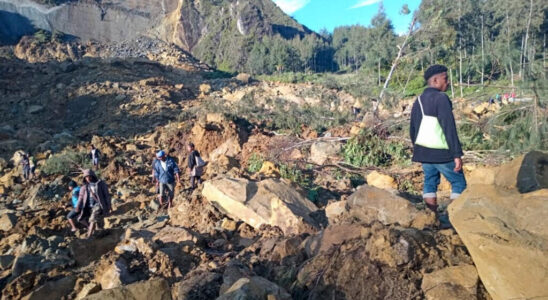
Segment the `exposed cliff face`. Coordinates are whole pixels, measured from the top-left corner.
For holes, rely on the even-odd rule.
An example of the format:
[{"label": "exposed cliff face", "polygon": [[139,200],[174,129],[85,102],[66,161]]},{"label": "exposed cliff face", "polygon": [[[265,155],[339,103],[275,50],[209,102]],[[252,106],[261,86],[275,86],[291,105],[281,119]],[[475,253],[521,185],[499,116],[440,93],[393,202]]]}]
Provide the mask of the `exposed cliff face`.
[{"label": "exposed cliff face", "polygon": [[[163,32],[153,30],[161,26],[163,16],[177,8],[177,0],[149,1],[145,0],[113,1],[98,2],[94,1],[83,1],[71,2],[57,6],[49,7],[27,0],[0,0],[0,10],[18,16],[25,19],[35,27],[51,31],[57,30],[80,38],[84,40],[95,40],[104,42],[125,40],[141,35],[153,35],[161,36]],[[159,2],[154,4],[150,2]]]},{"label": "exposed cliff face", "polygon": [[[245,56],[245,48],[264,35],[280,34],[287,38],[311,33],[310,31],[286,15],[270,0],[108,0],[97,1],[93,0],[68,1],[56,6],[48,6],[29,0],[0,0],[0,42],[9,43],[16,41],[23,35],[32,33],[34,27],[52,31],[59,31],[84,40],[94,40],[102,42],[118,42],[142,36],[157,38],[169,43],[173,43],[190,52],[208,63],[217,64],[225,63],[235,68]],[[241,49],[238,54],[244,57],[234,57],[235,49]]]}]

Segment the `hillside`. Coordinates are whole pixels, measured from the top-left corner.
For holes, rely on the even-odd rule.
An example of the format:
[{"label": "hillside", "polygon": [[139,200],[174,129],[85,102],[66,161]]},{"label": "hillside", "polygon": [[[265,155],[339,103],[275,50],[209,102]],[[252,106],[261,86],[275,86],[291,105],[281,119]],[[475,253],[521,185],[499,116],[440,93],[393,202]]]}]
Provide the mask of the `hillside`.
[{"label": "hillside", "polygon": [[[270,0],[235,1],[225,0],[208,0],[204,1],[188,0],[123,1],[125,0],[99,1],[88,0],[80,1],[58,1],[0,0],[0,43],[16,42],[22,35],[34,33],[34,27],[52,32],[57,31],[62,32],[71,37],[102,42],[118,42],[135,39],[144,36],[159,39],[168,43],[172,43],[193,54],[198,58],[207,63],[233,68],[243,64],[254,42],[260,40],[262,36],[278,34],[286,38],[311,34],[309,30],[286,15]],[[59,5],[44,4],[53,2]]]}]

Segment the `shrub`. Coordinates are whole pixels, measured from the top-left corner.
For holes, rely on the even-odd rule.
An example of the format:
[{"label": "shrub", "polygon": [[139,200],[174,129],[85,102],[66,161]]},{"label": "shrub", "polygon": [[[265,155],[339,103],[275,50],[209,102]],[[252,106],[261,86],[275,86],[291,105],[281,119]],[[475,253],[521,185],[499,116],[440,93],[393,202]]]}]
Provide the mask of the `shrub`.
[{"label": "shrub", "polygon": [[41,169],[41,171],[48,175],[67,175],[71,173],[75,173],[79,171],[79,168],[91,168],[91,162],[88,158],[87,152],[83,151],[79,152],[73,151],[66,151],[61,153],[54,155],[47,159],[44,165]]},{"label": "shrub", "polygon": [[377,167],[393,165],[406,165],[410,164],[410,149],[404,144],[400,142],[388,141],[381,138],[377,135],[369,131],[363,131],[359,135],[351,139],[343,148],[343,156],[346,162],[354,166],[359,167],[377,166]]},{"label": "shrub", "polygon": [[34,33],[34,37],[36,42],[40,44],[45,43],[50,38],[48,32],[44,30],[38,30],[38,31]]},{"label": "shrub", "polygon": [[291,181],[298,185],[306,191],[307,197],[310,201],[315,202],[319,197],[319,193],[320,187],[314,185],[313,180],[312,173],[304,171],[300,169],[295,165],[284,164],[280,164],[280,176]]},{"label": "shrub", "polygon": [[256,153],[254,153],[249,157],[248,162],[248,166],[247,168],[250,173],[254,173],[258,172],[261,168],[264,162],[264,158],[260,155]]},{"label": "shrub", "polygon": [[51,34],[51,41],[54,42],[62,42],[63,38],[64,38],[64,34],[63,33],[56,30]]},{"label": "shrub", "polygon": [[463,150],[467,151],[476,150],[487,150],[492,148],[490,140],[486,139],[483,132],[482,127],[472,123],[467,122],[459,124],[458,131]]}]

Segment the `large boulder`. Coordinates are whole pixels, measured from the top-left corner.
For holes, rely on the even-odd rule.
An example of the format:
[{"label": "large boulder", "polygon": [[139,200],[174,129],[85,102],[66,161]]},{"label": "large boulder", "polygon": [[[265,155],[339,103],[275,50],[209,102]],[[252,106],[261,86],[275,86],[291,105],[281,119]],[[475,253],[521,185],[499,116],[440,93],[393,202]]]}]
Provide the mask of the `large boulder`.
[{"label": "large boulder", "polygon": [[466,174],[468,185],[473,185],[477,184],[486,185],[495,185],[502,188],[509,189],[517,189],[520,193],[525,193],[548,188],[548,153],[536,151],[532,151],[498,167],[481,167],[465,166],[468,170]]},{"label": "large boulder", "polygon": [[389,190],[393,190],[397,189],[397,184],[394,178],[388,175],[380,173],[381,172],[376,171],[372,171],[372,172],[368,174],[366,178],[367,182],[368,185],[383,189]]},{"label": "large boulder", "polygon": [[451,222],[470,253],[482,281],[490,295],[496,300],[503,299],[528,299],[546,295],[546,287],[548,287],[548,203],[545,190],[521,195],[516,189],[506,190],[494,185],[471,185],[463,194],[450,205],[448,210]]},{"label": "large boulder", "polygon": [[317,210],[316,206],[288,184],[276,179],[269,179],[259,182],[254,182],[244,179],[223,178],[205,182],[202,195],[232,218],[236,220],[241,220],[257,229],[264,224],[280,227],[285,234],[296,234],[312,231],[319,226],[310,214]]},{"label": "large boulder", "polygon": [[155,250],[155,245],[152,241],[153,232],[146,230],[136,230],[128,228],[123,235],[122,240],[115,248],[114,251],[121,254],[126,252],[133,253],[137,252],[146,255],[151,255]]},{"label": "large boulder", "polygon": [[331,209],[329,205],[326,209],[329,213],[329,224],[342,223],[352,220],[356,220],[361,223],[371,223],[375,221],[379,221],[385,225],[396,224],[406,227],[412,227],[420,229],[433,226],[436,221],[435,215],[431,212],[427,210],[418,210],[411,202],[388,191],[367,185],[363,185],[345,201],[342,203],[331,204],[337,206],[337,209]]},{"label": "large boulder", "polygon": [[478,274],[475,267],[472,265],[463,265],[457,266],[449,267],[429,273],[424,275],[421,286],[427,300],[456,299],[460,299],[464,300],[477,298],[477,292]]},{"label": "large boulder", "polygon": [[61,196],[67,193],[66,185],[68,182],[66,177],[62,176],[58,176],[55,180],[46,184],[40,183],[32,186],[24,196],[25,197],[24,204],[30,208],[35,209],[39,206],[46,203],[57,200]]},{"label": "large boulder", "polygon": [[90,282],[83,286],[76,296],[76,300],[80,300],[85,298],[87,296],[100,291],[101,290],[101,286],[98,284],[94,282]]},{"label": "large boulder", "polygon": [[237,155],[241,152],[241,147],[239,142],[238,137],[231,137],[226,141],[214,150],[209,154],[209,159],[210,161],[214,161],[218,160],[220,156],[225,155],[223,156],[234,157]]},{"label": "large boulder", "polygon": [[27,254],[23,254],[15,258],[12,264],[11,273],[13,279],[29,271],[34,272],[46,272],[52,269],[59,267],[65,267],[73,265],[73,261],[67,257],[63,255],[50,255],[49,257],[45,257],[41,255]]},{"label": "large boulder", "polygon": [[340,152],[342,147],[340,143],[336,142],[319,141],[312,144],[310,151],[310,161],[316,164],[321,165],[325,163],[329,158],[336,155]]},{"label": "large boulder", "polygon": [[548,153],[545,153],[537,151],[533,151],[516,159],[511,162],[500,167],[497,172],[495,184],[502,187],[509,188],[517,188],[519,192],[524,193],[531,192],[539,189],[548,188]]},{"label": "large boulder", "polygon": [[71,293],[74,288],[76,281],[76,276],[68,276],[54,281],[49,281],[32,292],[28,295],[22,298],[24,300],[31,300],[54,299],[61,299]]},{"label": "large boulder", "polygon": [[367,228],[357,224],[344,224],[340,225],[329,226],[316,234],[307,238],[304,243],[306,252],[309,257],[313,257],[319,253],[325,252],[334,246],[340,245],[349,240],[367,236],[368,232]]},{"label": "large boulder", "polygon": [[0,230],[3,231],[7,231],[11,230],[15,226],[17,222],[17,216],[16,218],[15,214],[9,213],[4,213],[0,218]]},{"label": "large boulder", "polygon": [[200,237],[198,234],[194,233],[187,229],[180,227],[167,226],[163,228],[152,237],[153,240],[162,242],[164,244],[172,244],[170,243],[176,244],[179,246],[190,245],[194,245],[199,241]]},{"label": "large boulder", "polygon": [[186,276],[186,279],[175,284],[173,288],[173,295],[175,299],[181,300],[204,299],[213,299],[218,296],[219,291],[222,281],[222,274],[200,270],[196,270]]},{"label": "large boulder", "polygon": [[172,300],[171,293],[168,283],[163,279],[154,279],[156,280],[143,281],[116,288],[104,290],[90,295],[84,298],[87,300],[100,300],[104,299],[117,300]]},{"label": "large boulder", "polygon": [[225,292],[221,296],[216,299],[218,300],[241,299],[277,299],[281,300],[288,299],[292,299],[290,294],[284,289],[272,282],[262,277],[256,276],[244,277],[239,279]]},{"label": "large boulder", "polygon": [[80,239],[76,239],[71,242],[69,246],[71,252],[78,266],[84,266],[88,264],[93,261],[97,260],[104,254],[114,249],[119,242],[123,232],[122,230],[116,230],[113,229],[104,231],[105,234],[99,238],[91,240]]},{"label": "large boulder", "polygon": [[137,281],[137,279],[128,269],[129,267],[126,261],[122,258],[118,258],[114,263],[106,265],[98,270],[95,278],[97,282],[101,285],[102,289],[111,289]]}]

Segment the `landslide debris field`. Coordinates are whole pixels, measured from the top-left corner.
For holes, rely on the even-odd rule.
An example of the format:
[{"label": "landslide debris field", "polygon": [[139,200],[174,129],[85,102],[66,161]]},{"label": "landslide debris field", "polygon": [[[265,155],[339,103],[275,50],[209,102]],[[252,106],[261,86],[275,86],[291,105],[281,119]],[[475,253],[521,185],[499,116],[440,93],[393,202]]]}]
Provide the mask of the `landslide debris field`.
[{"label": "landslide debris field", "polygon": [[[73,47],[82,52],[69,54],[65,44],[36,44],[23,38],[11,54],[20,58],[0,58],[0,195],[0,284],[3,299],[489,299],[544,297],[548,264],[546,189],[546,153],[532,152],[500,167],[479,165],[477,154],[468,154],[466,168],[470,189],[448,208],[453,228],[444,229],[437,217],[420,203],[421,169],[409,163],[410,146],[402,134],[413,98],[392,107],[381,107],[379,119],[367,112],[356,121],[350,109],[358,99],[348,93],[315,84],[289,84],[258,81],[243,73],[235,77],[223,76],[175,49],[141,58],[103,58],[101,45]],[[84,228],[73,234],[65,218],[71,207],[67,185],[71,178],[81,182],[80,168],[90,167],[86,152],[91,143],[104,154],[97,174],[107,182],[113,201],[113,213],[105,218],[102,229],[86,240]],[[184,173],[182,184],[177,187],[173,209],[159,207],[150,175],[154,154],[162,148],[177,160]],[[188,188],[186,143],[193,142],[208,164],[203,184],[193,191]],[[30,151],[37,161],[37,177],[26,183],[20,178],[19,151]],[[480,120],[491,108],[473,109],[462,103],[457,105],[458,111]],[[446,214],[450,186],[442,181],[442,214]]]}]

